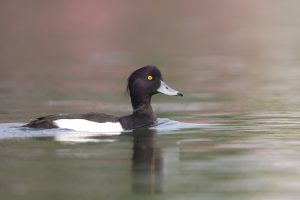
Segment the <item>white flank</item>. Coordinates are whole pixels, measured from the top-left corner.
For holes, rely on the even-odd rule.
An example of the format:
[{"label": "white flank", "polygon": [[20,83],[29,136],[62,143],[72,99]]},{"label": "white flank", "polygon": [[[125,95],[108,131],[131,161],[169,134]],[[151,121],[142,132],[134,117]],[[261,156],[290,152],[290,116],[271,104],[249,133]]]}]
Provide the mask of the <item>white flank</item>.
[{"label": "white flank", "polygon": [[68,129],[78,131],[90,132],[105,133],[115,133],[117,132],[119,133],[124,130],[119,122],[111,122],[99,123],[82,119],[60,119],[54,121],[54,124],[60,128]]}]

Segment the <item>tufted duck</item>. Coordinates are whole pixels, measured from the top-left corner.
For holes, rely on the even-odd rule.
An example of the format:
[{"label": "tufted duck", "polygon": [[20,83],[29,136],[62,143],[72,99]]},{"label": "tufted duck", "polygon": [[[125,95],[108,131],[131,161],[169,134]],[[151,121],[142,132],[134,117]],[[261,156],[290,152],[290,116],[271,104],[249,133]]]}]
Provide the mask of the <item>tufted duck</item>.
[{"label": "tufted duck", "polygon": [[154,66],[145,66],[133,72],[128,78],[127,91],[129,92],[133,109],[133,114],[126,116],[118,117],[102,113],[90,112],[92,113],[74,114],[64,114],[50,115],[38,118],[23,126],[33,128],[43,128],[47,129],[52,128],[64,128],[78,131],[97,132],[120,132],[126,130],[130,130],[142,127],[153,125],[156,119],[156,117],[151,106],[151,97],[157,93],[161,93],[172,96],[183,96],[183,94],[169,87],[163,80],[160,70]]}]

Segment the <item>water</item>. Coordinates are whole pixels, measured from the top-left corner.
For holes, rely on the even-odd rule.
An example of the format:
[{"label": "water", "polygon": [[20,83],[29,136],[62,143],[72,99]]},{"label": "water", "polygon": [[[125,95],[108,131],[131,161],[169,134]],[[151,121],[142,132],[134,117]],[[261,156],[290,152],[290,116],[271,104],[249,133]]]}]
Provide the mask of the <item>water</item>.
[{"label": "water", "polygon": [[[201,127],[185,127],[178,123],[179,130],[168,130],[169,123],[176,127],[176,122],[163,119],[157,129],[149,129],[135,132],[121,136],[104,137],[84,134],[88,138],[73,136],[79,133],[63,130],[48,130],[44,131],[24,130],[20,129],[17,124],[2,124],[0,129],[6,136],[2,135],[1,146],[1,175],[2,195],[6,198],[20,198],[27,197],[35,199],[42,198],[74,198],[87,197],[92,199],[103,198],[139,198],[148,196],[152,199],[177,198],[196,199],[200,197],[210,199],[270,199],[297,198],[299,182],[299,157],[298,153],[300,149],[297,119],[297,112],[290,116],[282,114],[275,117],[274,114],[269,116],[260,114],[253,116],[244,116],[242,121],[228,125],[213,125]],[[67,134],[71,137],[56,137]]]},{"label": "water", "polygon": [[[0,199],[202,199],[275,199],[299,199],[300,193],[300,135],[300,98],[299,82],[300,70],[299,48],[300,44],[299,3],[293,0],[283,1],[255,0],[250,2],[230,0],[220,2],[208,1],[167,1],[154,3],[137,1],[121,6],[118,2],[96,1],[74,2],[64,1],[43,3],[32,0],[24,2],[2,1],[0,8],[0,43]],[[167,83],[172,87],[184,93],[183,99],[158,95],[153,98],[153,106],[159,120],[154,128],[125,133],[120,136],[102,136],[98,134],[81,133],[58,129],[38,130],[20,128],[21,125],[39,116],[58,113],[103,112],[120,116],[131,112],[129,97],[125,95],[126,79],[130,72],[146,64],[154,64],[159,66]]]}]

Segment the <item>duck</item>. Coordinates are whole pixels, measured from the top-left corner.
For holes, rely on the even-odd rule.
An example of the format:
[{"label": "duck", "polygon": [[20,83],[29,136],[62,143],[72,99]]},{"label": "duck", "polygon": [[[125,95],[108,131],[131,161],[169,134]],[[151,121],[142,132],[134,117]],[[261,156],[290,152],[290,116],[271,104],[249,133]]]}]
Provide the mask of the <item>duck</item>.
[{"label": "duck", "polygon": [[103,113],[94,112],[71,114],[58,114],[43,116],[35,119],[22,126],[25,127],[39,129],[47,129],[58,128],[67,129],[75,131],[94,132],[119,132],[153,126],[157,119],[155,114],[151,105],[151,100],[152,96],[160,93],[171,96],[183,96],[183,94],[167,85],[163,79],[161,71],[155,65],[147,65],[132,72],[127,80],[127,85],[126,89],[130,96],[132,108],[132,113],[128,115],[120,117]]}]

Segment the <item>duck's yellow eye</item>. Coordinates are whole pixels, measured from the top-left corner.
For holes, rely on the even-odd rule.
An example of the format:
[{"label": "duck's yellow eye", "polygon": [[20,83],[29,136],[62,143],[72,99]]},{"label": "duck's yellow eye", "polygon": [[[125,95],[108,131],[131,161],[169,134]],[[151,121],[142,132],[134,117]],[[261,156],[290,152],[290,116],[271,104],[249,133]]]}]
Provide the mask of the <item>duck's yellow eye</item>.
[{"label": "duck's yellow eye", "polygon": [[150,82],[153,78],[150,74],[147,78]]}]

